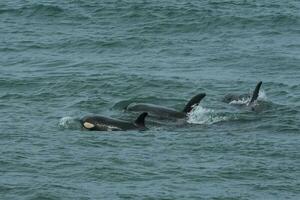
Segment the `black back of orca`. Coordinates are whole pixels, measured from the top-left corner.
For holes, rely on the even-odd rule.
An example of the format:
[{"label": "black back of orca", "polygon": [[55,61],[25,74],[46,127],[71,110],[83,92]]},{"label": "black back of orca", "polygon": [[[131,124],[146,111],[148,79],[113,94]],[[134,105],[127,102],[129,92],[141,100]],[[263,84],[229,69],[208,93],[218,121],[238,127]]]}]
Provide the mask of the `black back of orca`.
[{"label": "black back of orca", "polygon": [[147,112],[157,117],[166,118],[182,118],[186,117],[186,114],[192,110],[194,106],[200,103],[200,101],[207,95],[204,93],[200,93],[192,98],[186,105],[182,111],[177,111],[171,108],[169,108],[157,105],[144,103],[135,103],[129,104],[126,108],[126,110],[130,111]]},{"label": "black back of orca", "polygon": [[81,124],[85,129],[93,131],[116,131],[135,130],[133,129],[140,130],[144,130],[146,129],[145,124],[145,117],[149,114],[145,112],[140,115],[137,118],[134,122],[129,122],[121,120],[115,119],[110,118],[102,116],[89,116],[83,117],[80,121]]}]

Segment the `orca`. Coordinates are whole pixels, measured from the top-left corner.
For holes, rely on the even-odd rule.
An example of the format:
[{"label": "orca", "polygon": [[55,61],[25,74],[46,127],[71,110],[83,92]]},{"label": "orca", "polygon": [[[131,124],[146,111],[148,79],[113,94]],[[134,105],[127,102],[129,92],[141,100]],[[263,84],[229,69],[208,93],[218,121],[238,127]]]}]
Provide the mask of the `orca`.
[{"label": "orca", "polygon": [[230,102],[236,101],[248,99],[250,99],[250,100],[247,104],[247,106],[249,106],[253,105],[256,101],[259,95],[259,91],[261,87],[262,83],[262,81],[259,81],[256,86],[253,92],[251,93],[253,94],[243,94],[239,95],[235,94],[228,94],[223,98],[223,102],[228,103],[232,103]]},{"label": "orca", "polygon": [[86,116],[79,120],[82,126],[82,127],[88,130],[93,131],[116,131],[137,130],[146,130],[145,123],[145,117],[149,114],[145,112],[141,114],[140,114],[134,122],[129,122],[117,119],[114,119],[102,116]]},{"label": "orca", "polygon": [[148,112],[150,116],[155,116],[161,118],[185,118],[187,114],[188,113],[192,110],[194,106],[198,105],[200,102],[206,95],[205,93],[201,93],[195,96],[187,103],[182,111],[178,111],[171,108],[169,108],[157,105],[145,103],[132,103],[128,105],[125,109],[125,110],[139,112]]}]

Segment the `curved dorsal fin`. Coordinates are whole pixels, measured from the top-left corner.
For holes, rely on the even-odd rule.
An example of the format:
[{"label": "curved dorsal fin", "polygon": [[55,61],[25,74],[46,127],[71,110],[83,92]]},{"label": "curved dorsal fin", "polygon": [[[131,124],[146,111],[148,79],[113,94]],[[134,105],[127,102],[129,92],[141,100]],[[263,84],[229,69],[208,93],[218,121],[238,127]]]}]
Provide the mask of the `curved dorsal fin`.
[{"label": "curved dorsal fin", "polygon": [[201,93],[197,95],[192,98],[186,105],[183,110],[184,113],[186,113],[190,112],[195,104],[199,104],[200,102],[206,95],[205,93]]},{"label": "curved dorsal fin", "polygon": [[254,91],[253,91],[251,99],[249,103],[250,104],[257,100],[257,99],[259,95],[259,91],[262,84],[262,81],[261,81],[259,82],[258,82]]},{"label": "curved dorsal fin", "polygon": [[135,121],[135,124],[140,127],[145,127],[145,117],[149,114],[147,112],[143,112],[143,113],[139,115]]}]

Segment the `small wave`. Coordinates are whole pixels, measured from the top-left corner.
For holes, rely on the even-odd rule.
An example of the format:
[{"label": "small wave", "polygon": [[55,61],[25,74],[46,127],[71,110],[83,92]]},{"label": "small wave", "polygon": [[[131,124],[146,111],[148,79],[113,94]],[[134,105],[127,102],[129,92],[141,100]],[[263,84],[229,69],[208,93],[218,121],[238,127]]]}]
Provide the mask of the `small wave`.
[{"label": "small wave", "polygon": [[59,15],[65,12],[64,9],[56,5],[48,5],[39,4],[35,5],[31,6],[33,7],[26,8],[29,9],[33,12],[30,14],[39,16],[41,15],[54,16]]},{"label": "small wave", "polygon": [[25,95],[24,94],[12,93],[7,93],[1,96],[0,97],[2,99],[21,99],[25,98]]},{"label": "small wave", "polygon": [[203,108],[202,106],[198,105],[199,106],[195,106],[193,109],[187,116],[188,117],[187,122],[191,124],[206,124],[208,125],[223,121],[225,121],[229,120],[229,117],[227,116],[222,116],[215,112],[214,110],[210,109]]},{"label": "small wave", "polygon": [[2,14],[6,14],[18,16],[38,18],[59,18],[61,17],[66,19],[81,20],[85,20],[89,18],[88,16],[87,16],[79,10],[71,10],[70,6],[68,8],[61,5],[55,4],[54,3],[50,4],[36,3],[32,3],[34,4],[28,4],[16,7],[10,8],[0,8],[0,15]]},{"label": "small wave", "polygon": [[71,116],[65,116],[67,117],[62,117],[59,121],[59,122],[58,126],[63,129],[77,129],[77,130],[81,128],[81,126],[77,118],[69,117]]},{"label": "small wave", "polygon": [[29,16],[38,15],[44,15],[53,16],[64,13],[65,12],[64,9],[58,6],[54,5],[35,4],[31,5],[28,5],[17,8],[4,9],[0,9],[0,14],[3,13],[12,13],[20,15],[25,14]]}]

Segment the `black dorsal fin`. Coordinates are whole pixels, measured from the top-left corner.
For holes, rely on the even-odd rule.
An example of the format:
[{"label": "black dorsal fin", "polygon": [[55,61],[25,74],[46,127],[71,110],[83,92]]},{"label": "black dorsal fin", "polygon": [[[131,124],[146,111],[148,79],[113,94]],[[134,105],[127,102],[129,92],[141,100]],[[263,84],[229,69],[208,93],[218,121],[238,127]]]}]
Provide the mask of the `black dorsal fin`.
[{"label": "black dorsal fin", "polygon": [[183,110],[184,113],[187,113],[191,111],[194,105],[199,104],[200,102],[206,95],[205,93],[201,93],[197,95],[192,98],[186,105]]},{"label": "black dorsal fin", "polygon": [[135,124],[140,127],[145,127],[145,117],[149,114],[147,112],[143,112],[143,113],[139,115],[135,121]]},{"label": "black dorsal fin", "polygon": [[250,104],[257,100],[257,99],[259,95],[259,91],[262,84],[262,81],[261,81],[259,82],[258,82],[254,91],[253,91],[251,99],[249,103]]}]

